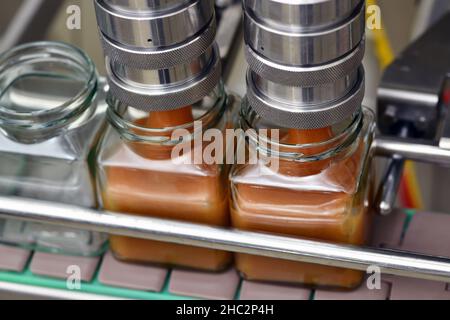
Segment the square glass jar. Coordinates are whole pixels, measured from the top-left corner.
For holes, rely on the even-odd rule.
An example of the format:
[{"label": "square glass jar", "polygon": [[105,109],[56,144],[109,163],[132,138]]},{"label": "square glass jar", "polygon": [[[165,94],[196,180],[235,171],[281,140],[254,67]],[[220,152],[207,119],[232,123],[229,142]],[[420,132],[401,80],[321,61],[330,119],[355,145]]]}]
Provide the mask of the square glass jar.
[{"label": "square glass jar", "polygon": [[[374,117],[371,111],[364,108],[347,121],[332,127],[316,130],[298,130],[279,128],[262,119],[244,102],[241,119],[241,126],[244,131],[255,129],[253,133],[241,138],[239,143],[244,144],[247,151],[257,155],[256,161],[247,160],[245,164],[234,164],[230,175],[231,185],[231,208],[232,226],[239,229],[324,241],[334,243],[357,245],[364,245],[367,241],[371,217],[369,206],[372,198],[374,177],[371,162],[372,158],[370,150],[374,132]],[[362,272],[346,269],[243,254],[235,254],[236,266],[244,278],[257,281],[284,282],[320,287],[354,288],[360,284],[364,276]],[[258,137],[257,130],[263,128],[277,129],[278,142],[266,137]],[[296,137],[305,140],[304,144],[292,144],[288,142],[292,135],[301,135]],[[319,141],[314,141],[314,137],[319,137]],[[261,143],[262,139],[267,139],[266,143]],[[275,157],[277,165],[273,166]]]},{"label": "square glass jar", "polygon": [[[209,142],[197,140],[208,130],[216,130],[222,138],[227,129],[233,128],[236,121],[236,105],[239,98],[226,94],[221,84],[206,97],[194,105],[167,112],[148,113],[124,105],[120,102],[111,98],[108,111],[108,119],[111,125],[104,136],[97,158],[98,184],[103,207],[110,211],[218,226],[229,226],[229,200],[228,176],[230,167],[222,157],[222,162],[206,163],[203,158],[198,161],[194,159],[196,153],[202,155]],[[212,271],[219,271],[228,267],[232,260],[232,254],[222,251],[121,236],[110,236],[110,246],[113,253],[120,260],[152,264],[157,264]],[[147,123],[156,123],[155,118],[168,120],[174,121],[173,126],[163,127],[153,127]],[[178,147],[188,147],[175,154],[171,151]],[[185,131],[177,138],[173,138],[177,130]],[[230,145],[224,144],[225,149]]]},{"label": "square glass jar", "polygon": [[[93,62],[81,50],[66,44],[55,42],[36,42],[17,47],[0,56],[0,194],[4,196],[14,196],[97,208],[97,197],[95,187],[93,157],[94,151],[105,123],[105,85],[99,82]],[[0,219],[0,242],[32,249],[58,253],[88,256],[97,255],[104,251],[107,237],[100,233],[9,219]]]}]

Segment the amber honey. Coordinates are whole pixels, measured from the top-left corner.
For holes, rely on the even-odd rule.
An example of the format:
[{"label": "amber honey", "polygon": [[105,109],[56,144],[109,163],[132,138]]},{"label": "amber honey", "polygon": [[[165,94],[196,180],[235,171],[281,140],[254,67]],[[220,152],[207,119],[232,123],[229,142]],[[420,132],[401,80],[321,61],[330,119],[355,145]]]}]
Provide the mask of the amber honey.
[{"label": "amber honey", "polygon": [[[151,144],[140,141],[129,141],[122,139],[114,132],[110,132],[104,143],[100,157],[100,179],[102,203],[106,210],[131,214],[226,227],[230,224],[227,175],[229,171],[226,165],[214,164],[210,165],[174,162],[172,150],[175,146],[155,143]],[[117,258],[127,261],[185,267],[213,271],[222,270],[231,264],[232,256],[229,252],[120,236],[110,236],[111,250]],[[134,131],[142,136],[149,137],[158,136],[159,138],[170,137],[173,127],[190,125],[194,120],[193,107],[189,106],[170,111],[152,112],[145,116],[133,120]],[[222,119],[218,125],[228,123],[228,119]],[[156,131],[142,132],[146,127]],[[221,117],[227,118],[227,114],[219,113]],[[192,157],[189,153],[182,157]]]},{"label": "amber honey", "polygon": [[[232,189],[231,206],[232,226],[241,229],[343,244],[362,245],[366,242],[370,219],[368,204],[371,190],[370,183],[370,160],[367,148],[371,118],[369,113],[364,120],[368,122],[356,136],[332,140],[336,135],[331,128],[308,130],[288,129],[280,138],[281,146],[300,146],[303,156],[314,156],[341,147],[345,142],[349,146],[329,157],[303,162],[280,158],[278,171],[266,175],[258,174],[268,170],[263,162],[234,167],[232,174]],[[352,288],[358,285],[363,277],[363,272],[332,267],[240,254],[236,254],[236,267],[248,280],[295,283],[316,286]]]}]

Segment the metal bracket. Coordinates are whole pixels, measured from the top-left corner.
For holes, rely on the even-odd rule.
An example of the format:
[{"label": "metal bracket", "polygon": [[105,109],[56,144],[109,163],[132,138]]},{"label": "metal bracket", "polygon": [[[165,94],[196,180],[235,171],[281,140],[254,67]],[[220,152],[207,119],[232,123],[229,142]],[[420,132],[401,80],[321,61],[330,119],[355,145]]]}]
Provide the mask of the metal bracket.
[{"label": "metal bracket", "polygon": [[[387,69],[382,79],[378,92],[378,127],[381,133],[378,143],[378,151],[384,156],[392,157],[380,186],[377,197],[378,212],[383,215],[389,214],[393,210],[403,171],[403,164],[405,159],[448,165],[445,158],[450,148],[450,117],[449,113],[450,97],[450,33],[450,14],[447,14],[435,25],[420,38],[408,47]],[[384,137],[390,138],[397,137],[398,141],[385,141]]]}]

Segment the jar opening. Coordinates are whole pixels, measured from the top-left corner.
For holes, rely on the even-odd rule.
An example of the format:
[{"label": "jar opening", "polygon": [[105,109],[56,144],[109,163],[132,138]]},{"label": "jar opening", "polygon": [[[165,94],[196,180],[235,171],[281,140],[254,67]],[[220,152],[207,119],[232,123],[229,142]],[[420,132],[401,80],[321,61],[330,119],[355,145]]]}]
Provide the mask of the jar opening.
[{"label": "jar opening", "polygon": [[[290,134],[291,128],[283,128],[272,123],[259,116],[251,107],[245,99],[241,111],[240,125],[246,135],[246,142],[251,146],[257,150],[260,155],[271,158],[276,157],[288,161],[305,162],[309,162],[328,159],[334,157],[347,151],[351,152],[350,148],[358,137],[363,129],[370,121],[374,117],[371,111],[362,108],[348,119],[329,127],[323,129],[327,131],[327,135],[323,139],[316,142],[297,144],[290,143],[288,139],[284,139]],[[274,130],[278,131],[277,132],[276,138],[272,140],[271,136]],[[310,130],[297,130],[307,134]]]},{"label": "jar opening", "polygon": [[[151,119],[152,113],[136,109],[123,103],[110,94],[108,95],[107,102],[109,106],[107,113],[107,117],[109,122],[125,141],[161,145],[174,145],[191,140],[202,131],[214,127],[226,110],[226,103],[227,97],[222,82],[217,87],[201,100],[189,106],[180,106],[180,109],[191,107],[192,111],[192,117],[185,123],[179,124],[175,126],[157,127],[153,127],[146,125],[143,119]],[[191,134],[182,137],[182,139],[172,139],[171,133],[179,129],[184,129]],[[201,123],[199,128],[196,124]]]},{"label": "jar opening", "polygon": [[56,42],[37,42],[16,47],[0,56],[0,126],[7,136],[22,142],[33,142],[57,135],[59,130],[68,126],[80,118],[89,107],[96,94],[97,86],[97,80],[96,69],[89,57],[82,51],[70,45]]}]

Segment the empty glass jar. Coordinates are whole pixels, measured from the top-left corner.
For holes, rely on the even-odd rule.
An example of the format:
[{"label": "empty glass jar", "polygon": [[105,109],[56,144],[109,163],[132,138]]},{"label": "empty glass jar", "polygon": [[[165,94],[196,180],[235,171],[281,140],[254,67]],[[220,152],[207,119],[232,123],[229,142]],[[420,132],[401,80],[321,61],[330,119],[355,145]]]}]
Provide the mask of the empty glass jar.
[{"label": "empty glass jar", "polygon": [[[93,176],[93,151],[97,144],[100,132],[104,125],[104,116],[106,108],[103,91],[98,89],[99,85],[95,68],[90,59],[80,50],[67,44],[52,42],[37,42],[16,47],[0,56],[0,194],[80,205],[92,208],[97,208],[96,192]],[[95,255],[101,253],[106,239],[105,235],[92,232],[34,223],[0,219],[0,242],[40,250],[78,255]]]},{"label": "empty glass jar", "polygon": [[[264,232],[288,236],[313,239],[335,243],[362,245],[366,242],[370,216],[368,209],[372,191],[371,155],[369,151],[374,131],[374,116],[368,109],[362,109],[352,117],[338,124],[324,128],[307,130],[280,128],[262,118],[245,102],[242,109],[241,126],[246,133],[246,139],[240,138],[240,145],[244,144],[248,154],[258,155],[253,162],[249,156],[244,164],[235,164],[231,173],[231,206],[232,226],[240,229]],[[318,286],[353,288],[361,283],[363,276],[362,272],[326,266],[288,261],[242,254],[236,254],[236,268],[249,280],[297,283]],[[267,135],[258,134],[261,129],[278,129],[275,133],[269,130]]]},{"label": "empty glass jar", "polygon": [[[233,127],[234,96],[227,96],[221,84],[201,100],[193,105],[167,111],[144,112],[125,105],[111,96],[109,100],[108,119],[111,125],[104,138],[98,156],[98,181],[103,205],[106,210],[219,226],[229,226],[228,181],[229,166],[225,163],[225,153],[221,153],[222,161],[208,161],[203,155],[211,141],[201,140],[205,131],[213,129],[221,138],[227,129]],[[232,254],[222,251],[119,236],[110,236],[110,247],[115,256],[121,260],[179,266],[214,271],[222,270],[231,264]]]}]

